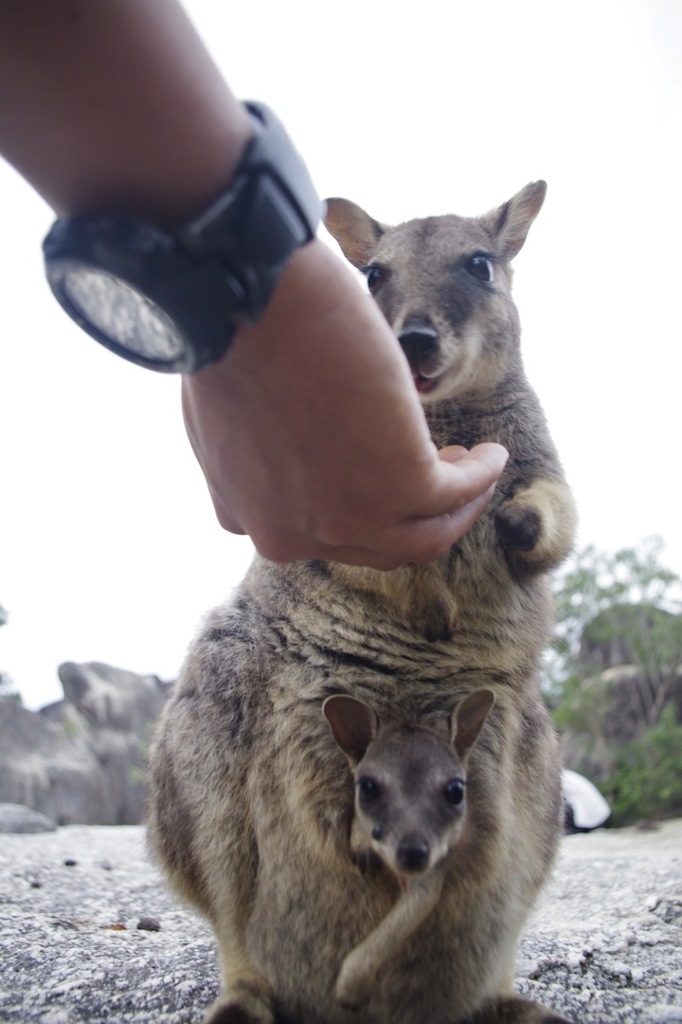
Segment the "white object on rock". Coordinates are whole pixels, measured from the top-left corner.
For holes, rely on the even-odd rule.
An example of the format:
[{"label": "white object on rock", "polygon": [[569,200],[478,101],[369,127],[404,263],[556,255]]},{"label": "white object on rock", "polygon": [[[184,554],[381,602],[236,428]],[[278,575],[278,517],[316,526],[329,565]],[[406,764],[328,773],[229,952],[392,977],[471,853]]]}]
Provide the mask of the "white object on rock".
[{"label": "white object on rock", "polygon": [[608,818],[611,812],[609,804],[595,786],[586,778],[578,773],[568,769],[562,769],[562,786],[565,801],[572,811],[573,825],[578,829],[593,829],[602,825]]}]

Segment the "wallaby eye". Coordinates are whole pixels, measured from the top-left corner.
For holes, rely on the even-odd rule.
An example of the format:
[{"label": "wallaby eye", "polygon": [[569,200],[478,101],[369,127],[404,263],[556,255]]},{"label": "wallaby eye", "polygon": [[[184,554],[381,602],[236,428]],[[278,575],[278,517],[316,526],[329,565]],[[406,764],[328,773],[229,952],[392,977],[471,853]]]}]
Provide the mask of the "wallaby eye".
[{"label": "wallaby eye", "polygon": [[454,779],[445,784],[443,791],[443,795],[447,801],[453,806],[459,806],[462,802],[464,798],[465,784],[463,780],[459,779]]},{"label": "wallaby eye", "polygon": [[380,266],[376,264],[362,268],[362,273],[365,275],[370,292],[374,292],[385,277],[385,270]]},{"label": "wallaby eye", "polygon": [[359,797],[362,804],[369,804],[373,802],[378,798],[380,791],[379,785],[371,778],[367,776],[362,776],[357,782]]},{"label": "wallaby eye", "polygon": [[470,275],[478,280],[488,283],[492,282],[494,278],[493,265],[491,260],[485,254],[479,253],[470,257],[465,264],[465,269]]}]

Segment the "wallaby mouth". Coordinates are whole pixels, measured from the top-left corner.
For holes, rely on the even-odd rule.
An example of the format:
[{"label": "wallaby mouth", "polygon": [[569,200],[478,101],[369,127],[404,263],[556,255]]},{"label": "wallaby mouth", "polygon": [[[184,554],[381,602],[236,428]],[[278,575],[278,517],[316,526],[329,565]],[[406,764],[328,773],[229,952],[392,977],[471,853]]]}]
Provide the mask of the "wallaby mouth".
[{"label": "wallaby mouth", "polygon": [[438,359],[439,351],[439,336],[437,331],[432,327],[425,324],[417,324],[413,323],[401,330],[398,335],[398,340],[409,364],[417,390],[421,393],[427,393],[434,389],[440,376],[428,372],[433,370]]},{"label": "wallaby mouth", "polygon": [[434,377],[430,378],[418,373],[413,372],[413,378],[417,391],[421,393],[427,393],[433,390],[438,383],[439,377]]}]

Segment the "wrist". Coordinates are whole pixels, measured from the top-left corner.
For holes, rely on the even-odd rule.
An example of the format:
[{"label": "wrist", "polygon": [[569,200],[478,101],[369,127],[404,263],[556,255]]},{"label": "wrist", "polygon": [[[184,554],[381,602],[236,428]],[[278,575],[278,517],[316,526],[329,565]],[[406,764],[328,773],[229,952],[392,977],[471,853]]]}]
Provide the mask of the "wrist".
[{"label": "wrist", "polygon": [[173,233],[131,216],[112,214],[58,219],[43,243],[46,270],[51,289],[67,313],[96,340],[121,356],[150,369],[188,373],[220,358],[230,345],[239,323],[259,321],[291,255],[313,238],[320,218],[320,203],[307,170],[276,116],[265,105],[250,103],[246,106],[253,135],[239,157],[233,179],[200,214]]}]

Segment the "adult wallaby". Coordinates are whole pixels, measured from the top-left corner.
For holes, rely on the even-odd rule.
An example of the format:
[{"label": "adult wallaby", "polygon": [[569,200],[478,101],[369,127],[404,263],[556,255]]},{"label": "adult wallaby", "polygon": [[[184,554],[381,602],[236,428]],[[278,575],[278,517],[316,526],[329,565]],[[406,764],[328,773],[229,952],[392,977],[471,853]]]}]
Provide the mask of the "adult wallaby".
[{"label": "adult wallaby", "polygon": [[369,999],[378,972],[400,949],[433,910],[441,894],[447,870],[459,870],[449,856],[464,832],[466,805],[466,768],[471,750],[495,698],[491,689],[478,689],[463,699],[449,718],[447,733],[412,723],[381,723],[373,710],[355,698],[339,694],[326,699],[322,709],[336,741],[349,760],[355,783],[355,813],[351,831],[350,847],[356,863],[376,855],[395,875],[402,891],[398,901],[377,928],[345,957],[336,985],[336,996],[343,1005],[356,1009]]},{"label": "adult wallaby", "polygon": [[277,565],[257,556],[233,599],[207,616],[165,710],[151,755],[150,840],[174,887],[208,916],[217,936],[224,990],[205,1018],[213,1024],[347,1024],[357,1018],[335,998],[335,982],[344,959],[389,913],[401,891],[394,872],[381,863],[376,871],[351,856],[353,805],[345,761],[320,711],[324,699],[340,692],[369,704],[380,718],[436,724],[466,695],[485,687],[496,697],[470,756],[466,824],[457,846],[457,870],[448,872],[440,898],[423,925],[384,966],[362,1012],[363,1024],[547,1023],[560,1018],[512,993],[517,940],[552,863],[561,828],[560,764],[556,738],[537,685],[542,653],[551,629],[552,609],[546,572],[564,558],[573,543],[574,508],[538,401],[523,373],[509,262],[519,251],[544,198],[545,184],[528,185],[503,206],[482,218],[436,217],[386,228],[346,200],[329,200],[327,224],[351,262],[365,270],[370,290],[405,349],[436,445],[501,441],[511,456],[488,509],[459,543],[437,561],[387,573],[320,562]]}]

